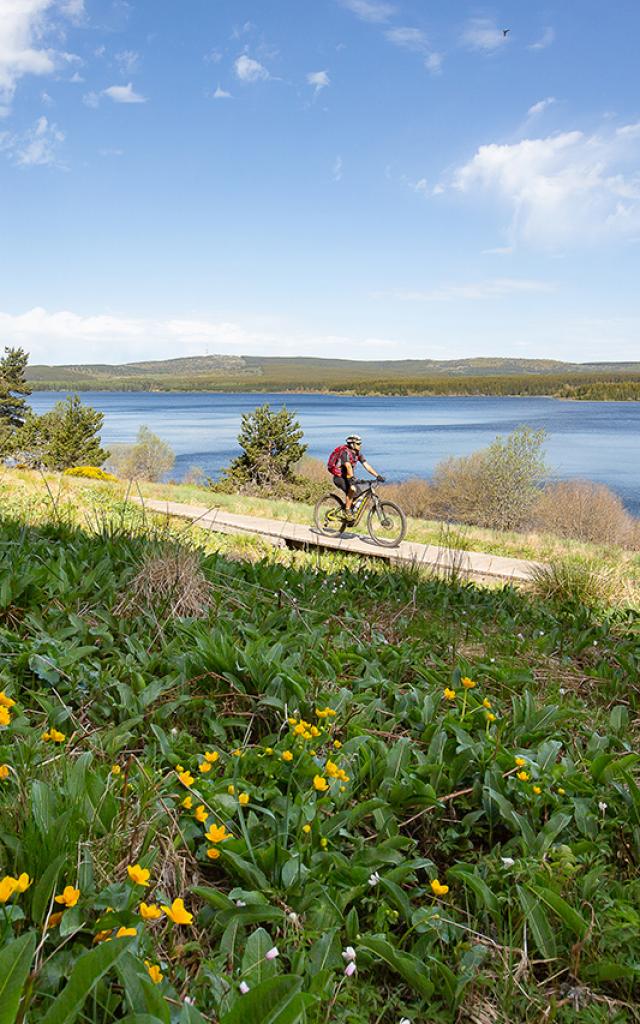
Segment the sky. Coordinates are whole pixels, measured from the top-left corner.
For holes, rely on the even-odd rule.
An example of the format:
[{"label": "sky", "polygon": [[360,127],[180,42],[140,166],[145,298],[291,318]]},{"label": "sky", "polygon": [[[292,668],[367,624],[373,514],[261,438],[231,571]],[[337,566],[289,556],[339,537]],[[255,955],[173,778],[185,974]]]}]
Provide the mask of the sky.
[{"label": "sky", "polygon": [[22,345],[36,363],[118,362],[219,353],[373,359],[503,356],[591,361],[640,359],[640,95],[637,66],[640,8],[636,0],[557,0],[484,4],[447,0],[0,0],[0,345]]}]

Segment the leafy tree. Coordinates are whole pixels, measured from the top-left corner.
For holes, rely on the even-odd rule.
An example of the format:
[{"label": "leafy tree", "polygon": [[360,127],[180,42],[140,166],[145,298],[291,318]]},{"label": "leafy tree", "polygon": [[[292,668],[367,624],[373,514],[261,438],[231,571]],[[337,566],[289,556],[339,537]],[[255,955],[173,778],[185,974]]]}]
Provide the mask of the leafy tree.
[{"label": "leafy tree", "polygon": [[56,470],[61,470],[80,465],[100,466],[110,454],[101,447],[99,434],[103,423],[103,414],[82,403],[78,395],[74,394],[57,403],[53,409],[41,416],[28,415],[21,429],[17,431],[15,437],[14,454],[18,460],[32,466],[38,466]]},{"label": "leafy tree", "polygon": [[31,388],[27,382],[25,373],[29,355],[22,348],[15,348],[5,347],[5,354],[0,360],[0,422],[13,429],[21,427],[26,418],[28,408],[24,396],[31,395]]},{"label": "leafy tree", "polygon": [[276,412],[267,403],[243,415],[238,442],[244,453],[233,460],[226,472],[227,477],[239,483],[251,483],[263,486],[294,479],[293,467],[304,456],[308,446],[300,443],[304,432],[292,413],[285,407]]},{"label": "leafy tree", "polygon": [[173,468],[175,461],[175,454],[169,445],[154,433],[146,426],[140,426],[135,445],[115,445],[109,457],[109,468],[119,476],[126,479],[137,479],[149,481],[156,481],[160,479]]}]

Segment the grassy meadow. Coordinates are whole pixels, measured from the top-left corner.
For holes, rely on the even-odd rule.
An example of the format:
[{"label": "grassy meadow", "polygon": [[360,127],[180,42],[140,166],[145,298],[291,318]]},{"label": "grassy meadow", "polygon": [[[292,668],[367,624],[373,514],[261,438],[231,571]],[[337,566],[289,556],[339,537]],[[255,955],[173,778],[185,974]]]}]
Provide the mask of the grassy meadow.
[{"label": "grassy meadow", "polygon": [[[436,578],[334,555],[275,550],[256,539],[217,535],[148,516],[125,500],[123,486],[6,470],[0,478],[0,1009],[1,1024],[203,1024],[363,1024],[499,1024],[548,1021],[620,1024],[640,1020],[640,793],[639,716],[640,634],[638,612],[621,599],[614,605],[543,601],[527,591]],[[466,546],[539,558],[552,539],[501,537],[469,528]],[[308,519],[308,508],[215,494],[205,504]],[[202,502],[205,490],[144,484],[147,495]],[[438,539],[438,526],[415,521],[409,526],[412,539]],[[609,554],[622,576],[631,572],[631,555]]]}]

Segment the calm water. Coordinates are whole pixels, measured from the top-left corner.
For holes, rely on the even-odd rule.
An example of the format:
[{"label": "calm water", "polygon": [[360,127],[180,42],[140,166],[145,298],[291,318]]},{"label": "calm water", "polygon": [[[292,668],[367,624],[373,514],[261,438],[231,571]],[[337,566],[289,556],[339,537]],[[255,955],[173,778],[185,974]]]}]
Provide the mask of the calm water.
[{"label": "calm water", "polygon": [[[556,479],[582,477],[607,484],[621,496],[630,510],[640,515],[640,403],[569,402],[543,398],[461,397],[353,397],[326,395],[163,393],[81,393],[82,400],[105,413],[103,443],[132,442],[140,425],[145,424],[172,446],[178,458],[172,476],[180,479],[191,466],[200,466],[208,476],[215,476],[238,450],[236,442],[241,414],[268,400],[274,408],[285,404],[298,415],[311,455],[325,460],[330,450],[351,431],[363,435],[363,450],[372,464],[390,479],[403,479],[413,475],[429,477],[437,463],[449,455],[466,454],[489,443],[498,434],[506,434],[522,423],[548,431],[547,460]],[[63,395],[45,391],[31,395],[30,403],[36,412],[46,412]]]}]

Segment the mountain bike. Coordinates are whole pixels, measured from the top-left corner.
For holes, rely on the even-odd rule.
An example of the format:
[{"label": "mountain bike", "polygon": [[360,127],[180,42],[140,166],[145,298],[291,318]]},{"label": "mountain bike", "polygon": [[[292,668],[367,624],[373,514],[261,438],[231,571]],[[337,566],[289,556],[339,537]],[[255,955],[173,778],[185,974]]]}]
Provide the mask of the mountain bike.
[{"label": "mountain bike", "polygon": [[354,482],[360,490],[352,505],[353,516],[348,515],[342,498],[336,492],[330,492],[322,496],[316,504],[314,511],[315,524],[319,532],[326,536],[337,536],[343,533],[347,527],[356,527],[369,507],[367,527],[370,537],[376,544],[387,547],[394,547],[400,544],[406,533],[406,519],[402,510],[393,502],[383,499],[377,494],[374,482],[358,480]]}]

